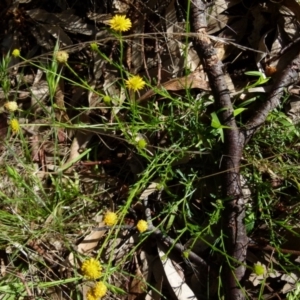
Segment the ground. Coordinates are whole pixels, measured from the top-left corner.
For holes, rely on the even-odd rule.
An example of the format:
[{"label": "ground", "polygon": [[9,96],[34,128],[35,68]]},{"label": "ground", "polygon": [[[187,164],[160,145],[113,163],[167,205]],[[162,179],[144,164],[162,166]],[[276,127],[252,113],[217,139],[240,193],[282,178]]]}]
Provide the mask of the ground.
[{"label": "ground", "polygon": [[2,55],[0,66],[0,198],[0,299],[202,299],[300,299],[299,160],[299,35],[300,7],[296,1],[168,1],[117,0],[93,2],[19,0],[0,2],[0,36]]}]

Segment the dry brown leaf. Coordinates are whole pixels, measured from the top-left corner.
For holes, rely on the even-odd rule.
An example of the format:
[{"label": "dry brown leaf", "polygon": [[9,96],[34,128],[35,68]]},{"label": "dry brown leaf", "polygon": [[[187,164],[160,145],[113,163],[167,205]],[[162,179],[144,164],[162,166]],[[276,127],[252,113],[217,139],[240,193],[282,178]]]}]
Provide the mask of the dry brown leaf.
[{"label": "dry brown leaf", "polygon": [[160,184],[158,179],[157,179],[151,183],[143,192],[140,196],[139,198],[140,200],[144,200],[148,198],[152,193],[159,191],[159,186]]},{"label": "dry brown leaf", "polygon": [[31,86],[30,91],[27,96],[28,97],[30,92],[31,96],[31,106],[35,114],[38,110],[42,110],[41,109],[42,104],[46,104],[44,102],[49,95],[49,88],[48,84],[45,80],[41,80],[43,81],[33,82],[35,83]]},{"label": "dry brown leaf", "polygon": [[[132,248],[137,244],[138,234],[134,234],[133,236],[127,237],[128,233],[129,232],[125,230],[120,233],[119,234],[120,237],[118,237],[109,241],[107,245],[105,256],[104,255],[105,260],[110,261],[114,261],[116,265],[120,263],[124,258],[124,256],[128,255]],[[125,241],[123,240],[126,239]]]},{"label": "dry brown leaf", "polygon": [[64,80],[62,79],[60,79],[55,94],[54,98],[56,106],[55,111],[55,115],[57,120],[62,123],[68,123],[70,120],[66,112],[66,109],[64,101]]},{"label": "dry brown leaf", "polygon": [[196,299],[195,294],[185,282],[185,278],[184,273],[182,268],[167,256],[166,252],[163,251],[159,244],[158,245],[158,251],[165,273],[167,279],[178,300],[195,299]]},{"label": "dry brown leaf", "polygon": [[228,14],[225,13],[227,9],[239,3],[241,1],[239,0],[230,1],[224,0],[216,0],[213,5],[208,11],[208,17],[207,15],[208,23],[208,33],[211,34],[218,32],[228,26],[228,22],[232,17]]},{"label": "dry brown leaf", "polygon": [[280,3],[290,9],[294,14],[299,22],[300,20],[300,8],[299,3],[295,0],[284,0]]},{"label": "dry brown leaf", "polygon": [[134,277],[130,283],[129,288],[128,296],[128,300],[131,300],[140,299],[141,295],[144,294],[147,289],[147,285],[144,277],[138,265],[138,262],[136,257],[135,255],[136,271]]},{"label": "dry brown leaf", "polygon": [[[210,91],[210,88],[208,83],[204,78],[204,77],[203,73],[198,70],[186,76],[179,78],[172,79],[162,84],[163,85],[160,86],[169,91],[176,91],[183,90],[187,88],[197,88],[201,89],[205,91]],[[155,95],[157,93],[153,90],[149,90],[141,97],[137,100],[137,103],[140,103],[149,98]]]},{"label": "dry brown leaf", "polygon": [[[70,149],[70,153],[69,157],[67,161],[61,168],[63,171],[64,167],[71,163],[77,161],[77,156],[78,158],[81,154],[81,150],[85,148],[88,143],[91,139],[93,137],[94,133],[90,132],[77,131],[71,145]],[[67,169],[69,173],[70,172],[71,172],[73,168],[73,166],[71,166]]]},{"label": "dry brown leaf", "polygon": [[151,266],[151,270],[155,279],[155,283],[153,285],[153,289],[148,292],[150,293],[147,294],[145,299],[148,300],[160,300],[161,298],[161,293],[165,277],[164,270],[162,266],[162,264],[159,258],[157,258],[152,262]]},{"label": "dry brown leaf", "polygon": [[[88,253],[89,253],[95,249],[98,244],[99,240],[101,239],[106,232],[105,230],[100,230],[96,231],[93,231],[85,237],[83,241],[77,246],[77,250],[78,252],[86,255]],[[71,252],[68,257],[68,259],[67,259],[71,266],[76,266],[75,257],[73,252]],[[101,222],[99,223],[98,223],[97,227],[102,227],[106,225],[102,222]]]},{"label": "dry brown leaf", "polygon": [[[102,230],[98,231],[93,231],[88,235],[84,238],[84,239],[77,247],[77,251],[80,253],[85,254],[90,252],[95,249],[100,239],[106,232],[105,230]],[[101,222],[96,226],[98,227],[102,227],[106,225],[102,222]]]}]

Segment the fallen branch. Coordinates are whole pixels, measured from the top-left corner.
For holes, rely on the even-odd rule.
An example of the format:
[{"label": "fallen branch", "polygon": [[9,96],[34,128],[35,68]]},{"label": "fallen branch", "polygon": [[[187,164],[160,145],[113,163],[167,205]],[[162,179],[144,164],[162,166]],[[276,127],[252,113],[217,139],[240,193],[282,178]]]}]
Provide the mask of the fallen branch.
[{"label": "fallen branch", "polygon": [[282,97],[286,88],[291,85],[297,83],[298,79],[298,73],[300,69],[300,54],[298,54],[285,69],[283,73],[277,79],[273,86],[271,91],[266,100],[258,107],[249,120],[246,124],[245,129],[241,133],[243,134],[244,144],[248,143],[257,130],[263,125],[268,115],[272,110],[280,105],[280,100]]},{"label": "fallen branch", "polygon": [[239,169],[244,143],[244,139],[240,134],[234,118],[232,105],[229,90],[226,83],[223,71],[223,64],[219,59],[209,37],[206,32],[206,26],[205,3],[201,0],[191,1],[192,21],[193,28],[197,35],[194,41],[194,46],[202,62],[204,69],[208,76],[210,85],[215,101],[215,107],[219,114],[222,125],[230,127],[224,130],[224,149],[222,161],[222,169],[227,172],[224,173],[222,189],[224,205],[224,209],[222,217],[225,236],[225,245],[227,254],[233,258],[236,262],[233,266],[228,264],[223,267],[223,279],[225,298],[229,300],[241,299],[245,299],[245,294],[239,282],[243,278],[245,271],[245,264],[247,245],[248,240],[244,223],[245,212],[244,201],[241,187]]}]

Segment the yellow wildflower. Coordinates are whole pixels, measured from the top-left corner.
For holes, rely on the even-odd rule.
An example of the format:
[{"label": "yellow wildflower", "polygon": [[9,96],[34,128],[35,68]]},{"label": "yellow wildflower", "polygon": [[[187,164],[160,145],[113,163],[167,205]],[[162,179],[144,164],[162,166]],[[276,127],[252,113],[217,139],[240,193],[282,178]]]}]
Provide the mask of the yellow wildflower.
[{"label": "yellow wildflower", "polygon": [[87,292],[86,297],[86,299],[89,300],[98,300],[98,297],[95,296],[93,292],[93,289],[91,289]]},{"label": "yellow wildflower", "polygon": [[5,110],[6,108],[9,112],[13,112],[16,111],[18,108],[18,106],[16,101],[9,101],[4,104]]},{"label": "yellow wildflower", "polygon": [[12,56],[17,57],[21,56],[20,55],[20,50],[18,49],[14,49],[12,52]]},{"label": "yellow wildflower", "polygon": [[106,295],[107,291],[107,289],[106,285],[102,282],[97,282],[93,288],[92,290],[94,295],[97,297],[101,298]]},{"label": "yellow wildflower", "polygon": [[10,122],[10,126],[13,133],[15,133],[19,132],[20,128],[20,127],[19,123],[17,119],[12,119]]},{"label": "yellow wildflower", "polygon": [[110,26],[113,30],[122,32],[124,31],[128,31],[132,26],[131,20],[125,16],[119,15],[115,15],[110,21]]},{"label": "yellow wildflower", "polygon": [[129,89],[131,89],[135,91],[142,89],[145,85],[145,82],[140,76],[136,75],[137,76],[132,76],[132,77],[125,81],[126,85]]},{"label": "yellow wildflower", "polygon": [[89,260],[84,261],[81,267],[81,272],[82,270],[83,275],[89,279],[96,279],[100,277],[101,275],[102,268],[100,262],[97,260],[93,258],[87,259]]},{"label": "yellow wildflower", "polygon": [[145,232],[148,228],[148,224],[147,223],[145,220],[140,220],[137,224],[136,226],[139,232],[141,233]]},{"label": "yellow wildflower", "polygon": [[55,59],[60,63],[65,64],[68,60],[69,56],[67,52],[65,51],[57,51],[55,54]]},{"label": "yellow wildflower", "polygon": [[116,224],[117,222],[117,214],[113,212],[107,212],[104,217],[104,223],[109,226],[112,226]]},{"label": "yellow wildflower", "polygon": [[86,295],[86,299],[89,300],[97,300],[105,296],[107,292],[107,288],[105,284],[102,282],[97,282],[94,287],[89,290]]}]

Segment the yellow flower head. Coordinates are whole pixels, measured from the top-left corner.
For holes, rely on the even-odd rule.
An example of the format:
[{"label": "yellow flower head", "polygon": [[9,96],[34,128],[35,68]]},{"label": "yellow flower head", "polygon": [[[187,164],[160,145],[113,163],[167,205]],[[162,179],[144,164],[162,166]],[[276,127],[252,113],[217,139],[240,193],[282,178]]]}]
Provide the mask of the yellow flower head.
[{"label": "yellow flower head", "polygon": [[140,76],[136,75],[137,76],[132,76],[132,77],[125,81],[126,85],[129,89],[131,89],[135,91],[142,89],[145,85],[145,82]]},{"label": "yellow flower head", "polygon": [[65,51],[57,51],[55,54],[55,59],[60,63],[65,64],[68,60],[69,56],[67,52]]},{"label": "yellow flower head", "polygon": [[140,220],[137,224],[136,226],[139,232],[141,233],[145,232],[148,228],[148,224],[147,223],[145,220]]},{"label": "yellow flower head", "polygon": [[86,299],[89,300],[98,300],[98,297],[95,296],[93,292],[93,289],[91,289],[87,292],[86,297]]},{"label": "yellow flower head", "polygon": [[9,101],[4,104],[5,109],[9,111],[9,112],[13,112],[17,110],[18,108],[17,102],[15,101]]},{"label": "yellow flower head", "polygon": [[93,294],[97,297],[101,298],[106,295],[107,291],[107,289],[106,285],[102,282],[97,282],[93,288],[92,287]]},{"label": "yellow flower head", "polygon": [[107,288],[105,284],[102,282],[97,282],[94,287],[89,290],[86,295],[87,300],[97,300],[105,296],[107,292]]},{"label": "yellow flower head", "polygon": [[88,278],[93,280],[99,278],[101,275],[102,268],[100,262],[97,260],[93,258],[87,259],[89,260],[84,261],[81,267],[81,270],[84,276]]},{"label": "yellow flower head", "polygon": [[122,32],[124,31],[128,31],[132,26],[131,20],[125,16],[121,15],[115,15],[110,21],[110,26],[113,30]]},{"label": "yellow flower head", "polygon": [[20,127],[19,123],[17,119],[12,119],[10,122],[10,126],[13,133],[15,133],[19,132],[20,128]]},{"label": "yellow flower head", "polygon": [[104,223],[109,226],[112,226],[116,224],[117,222],[117,218],[118,220],[117,214],[113,212],[107,212],[104,217]]},{"label": "yellow flower head", "polygon": [[14,49],[12,52],[12,56],[17,57],[21,56],[20,55],[20,50],[18,49]]}]

